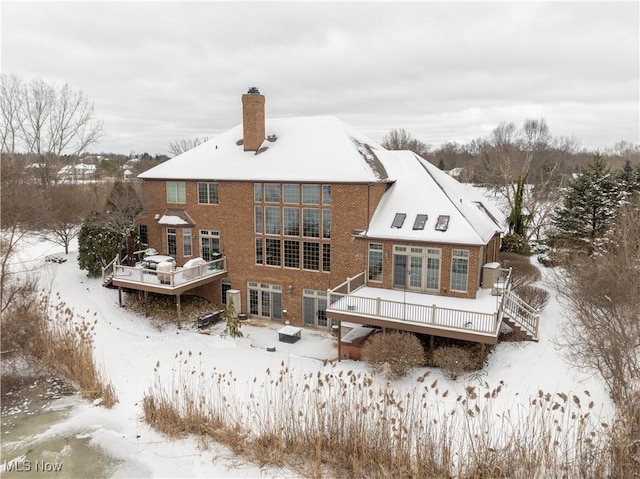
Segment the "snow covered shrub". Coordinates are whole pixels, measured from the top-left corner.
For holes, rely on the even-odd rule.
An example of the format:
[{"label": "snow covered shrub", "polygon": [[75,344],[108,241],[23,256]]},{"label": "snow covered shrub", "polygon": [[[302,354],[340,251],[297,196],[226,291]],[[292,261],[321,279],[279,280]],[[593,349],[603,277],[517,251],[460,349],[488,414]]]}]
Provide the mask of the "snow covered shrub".
[{"label": "snow covered shrub", "polygon": [[412,368],[424,365],[426,359],[424,349],[420,341],[414,334],[398,331],[391,331],[382,333],[374,334],[365,344],[362,351],[362,358],[371,367],[374,372],[379,373],[383,371],[390,377],[404,377]]},{"label": "snow covered shrub", "polygon": [[445,376],[449,379],[456,380],[463,372],[474,370],[476,366],[476,361],[472,358],[472,354],[466,349],[456,346],[444,346],[438,348],[433,351],[433,357],[432,361],[435,366],[441,368]]},{"label": "snow covered shrub", "polygon": [[511,233],[506,235],[502,240],[502,251],[507,252],[515,253],[528,256],[532,253],[529,245],[525,237],[516,233]]},{"label": "snow covered shrub", "polygon": [[518,297],[524,301],[529,305],[541,312],[546,306],[549,300],[549,293],[545,290],[541,288],[530,285],[521,285],[515,292]]},{"label": "snow covered shrub", "polygon": [[533,284],[541,279],[541,275],[540,271],[534,264],[530,263],[529,258],[519,255],[502,253],[501,256],[503,267],[512,269],[511,280],[512,289],[516,290],[520,287]]}]

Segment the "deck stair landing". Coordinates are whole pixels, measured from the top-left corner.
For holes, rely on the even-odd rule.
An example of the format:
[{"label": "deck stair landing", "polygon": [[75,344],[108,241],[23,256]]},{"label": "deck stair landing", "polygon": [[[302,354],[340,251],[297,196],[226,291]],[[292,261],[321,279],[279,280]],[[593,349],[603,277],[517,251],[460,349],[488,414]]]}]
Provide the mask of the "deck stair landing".
[{"label": "deck stair landing", "polygon": [[523,333],[527,340],[538,342],[538,332],[540,313],[534,308],[525,302],[509,289],[504,294],[502,305],[502,321],[515,331]]}]

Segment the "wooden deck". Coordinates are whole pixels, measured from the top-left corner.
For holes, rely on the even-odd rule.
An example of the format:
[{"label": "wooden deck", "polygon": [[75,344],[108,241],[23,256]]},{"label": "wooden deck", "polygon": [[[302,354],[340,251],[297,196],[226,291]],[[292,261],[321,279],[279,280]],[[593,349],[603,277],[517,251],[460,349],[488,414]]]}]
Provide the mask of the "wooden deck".
[{"label": "wooden deck", "polygon": [[118,288],[120,306],[122,306],[122,288],[176,296],[177,313],[179,325],[181,320],[180,297],[183,293],[218,280],[227,275],[226,262],[225,257],[188,268],[179,267],[169,272],[163,272],[136,266],[128,266],[120,264],[120,259],[118,255],[112,262],[102,269],[103,286],[114,286]]},{"label": "wooden deck", "polygon": [[539,314],[520,301],[516,306],[517,297],[510,294],[510,276],[508,270],[504,270],[499,295],[493,297],[491,290],[479,290],[477,299],[463,299],[377,288],[366,286],[364,272],[328,292],[330,299],[330,303],[327,309],[327,318],[334,320],[406,331],[488,344],[496,344],[502,321],[508,317],[510,326],[522,327],[528,334],[527,338],[536,340]]}]

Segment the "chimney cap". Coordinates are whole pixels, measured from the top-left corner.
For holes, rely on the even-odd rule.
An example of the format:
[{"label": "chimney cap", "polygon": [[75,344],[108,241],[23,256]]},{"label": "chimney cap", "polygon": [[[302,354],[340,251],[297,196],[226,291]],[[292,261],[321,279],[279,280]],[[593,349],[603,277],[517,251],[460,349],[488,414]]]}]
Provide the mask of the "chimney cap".
[{"label": "chimney cap", "polygon": [[260,94],[260,93],[257,87],[250,87],[248,91],[248,94]]}]

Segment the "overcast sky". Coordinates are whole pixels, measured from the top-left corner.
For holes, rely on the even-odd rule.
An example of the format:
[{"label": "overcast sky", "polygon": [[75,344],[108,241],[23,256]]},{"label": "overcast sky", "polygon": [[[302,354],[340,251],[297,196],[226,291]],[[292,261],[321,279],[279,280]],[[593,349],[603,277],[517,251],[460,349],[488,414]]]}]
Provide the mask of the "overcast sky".
[{"label": "overcast sky", "polygon": [[522,3],[351,2],[237,3],[205,2],[1,2],[2,73],[14,73],[26,80],[36,77],[83,91],[95,105],[97,117],[104,121],[105,135],[94,151],[167,153],[169,143],[182,138],[211,137],[241,123],[241,95],[254,85],[266,96],[266,117],[335,115],[378,141],[392,129],[403,128],[427,144],[437,145],[447,141],[465,142],[488,135],[500,122],[511,121],[520,127],[526,118],[545,118],[553,135],[575,137],[583,147],[604,148],[621,140],[639,143],[639,2],[586,2]]}]

